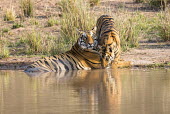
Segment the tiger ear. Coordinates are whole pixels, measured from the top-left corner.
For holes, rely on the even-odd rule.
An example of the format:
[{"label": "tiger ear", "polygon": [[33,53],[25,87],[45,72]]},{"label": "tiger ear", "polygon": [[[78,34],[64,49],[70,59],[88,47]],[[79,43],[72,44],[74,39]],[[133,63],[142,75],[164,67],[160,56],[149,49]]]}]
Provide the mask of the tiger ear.
[{"label": "tiger ear", "polygon": [[96,25],[92,30],[92,32],[96,32],[97,28]]}]

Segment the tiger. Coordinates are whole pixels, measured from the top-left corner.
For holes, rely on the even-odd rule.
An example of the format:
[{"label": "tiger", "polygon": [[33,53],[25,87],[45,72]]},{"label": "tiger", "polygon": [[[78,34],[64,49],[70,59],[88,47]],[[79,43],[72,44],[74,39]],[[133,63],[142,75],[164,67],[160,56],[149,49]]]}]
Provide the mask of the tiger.
[{"label": "tiger", "polygon": [[101,68],[101,58],[100,53],[93,49],[98,45],[96,40],[94,38],[94,34],[95,34],[93,30],[89,30],[91,31],[79,31],[79,37],[76,43],[72,46],[71,50],[68,51],[64,53],[61,53],[61,54],[48,57],[46,57],[37,61],[30,65],[26,68],[25,72],[56,72],[64,70],[76,70],[85,69],[83,70],[97,69]]},{"label": "tiger", "polygon": [[96,27],[97,31],[96,29],[96,35],[97,39],[96,37],[98,44],[97,49],[101,55],[102,59],[101,61],[102,63],[102,67],[104,68],[109,67],[113,62],[115,62],[113,63],[118,62],[120,55],[120,42],[119,33],[114,27],[114,20],[111,16],[107,15],[104,15],[100,16],[97,20]]}]

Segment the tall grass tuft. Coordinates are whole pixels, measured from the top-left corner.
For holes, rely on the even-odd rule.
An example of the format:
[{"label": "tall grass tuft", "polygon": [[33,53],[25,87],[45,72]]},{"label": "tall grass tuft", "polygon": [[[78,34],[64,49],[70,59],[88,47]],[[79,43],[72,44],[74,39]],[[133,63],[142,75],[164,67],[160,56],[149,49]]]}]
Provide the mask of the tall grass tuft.
[{"label": "tall grass tuft", "polygon": [[169,22],[170,16],[170,9],[169,11],[161,12],[160,16],[159,17],[159,21],[157,31],[158,29],[158,34],[163,41],[170,41],[170,20]]},{"label": "tall grass tuft", "polygon": [[28,17],[32,17],[34,13],[34,5],[33,0],[21,0],[21,10],[24,16]]},{"label": "tall grass tuft", "polygon": [[36,18],[31,18],[30,20],[30,24],[33,25],[39,25],[38,19],[37,21]]},{"label": "tall grass tuft", "polygon": [[4,16],[4,21],[15,21],[16,17],[15,10],[14,12],[13,8],[9,8],[11,9],[7,9],[6,12]]},{"label": "tall grass tuft", "polygon": [[91,7],[98,5],[99,4],[101,0],[89,0],[90,6],[93,6]]},{"label": "tall grass tuft", "polygon": [[0,38],[0,58],[4,58],[9,57],[9,51],[8,47],[7,47],[5,42],[3,42]]},{"label": "tall grass tuft", "polygon": [[121,46],[123,51],[124,51],[130,48],[137,47],[139,45],[139,41],[141,37],[144,37],[144,33],[149,30],[147,23],[146,17],[142,15],[141,15],[138,13],[131,14],[126,12],[123,12],[126,14],[122,14],[118,13],[114,16],[113,16],[115,20],[115,26],[119,31],[121,42]]},{"label": "tall grass tuft", "polygon": [[47,26],[50,27],[56,25],[60,24],[59,23],[59,21],[53,17],[49,18],[47,22]]},{"label": "tall grass tuft", "polygon": [[72,45],[77,39],[78,38],[77,31],[76,29],[85,30],[91,30],[95,25],[95,16],[89,11],[90,7],[90,5],[84,1],[82,0],[72,0],[74,1],[68,0],[62,0],[60,3],[60,5],[62,12],[61,26],[61,38],[63,38],[66,44],[72,44],[68,47],[73,46]]},{"label": "tall grass tuft", "polygon": [[12,29],[14,29],[19,28],[24,26],[20,23],[14,23],[12,27]]},{"label": "tall grass tuft", "polygon": [[9,29],[7,28],[3,28],[2,31],[2,33],[8,33],[9,31]]},{"label": "tall grass tuft", "polygon": [[40,52],[39,53],[43,51],[42,43],[42,39],[40,34],[39,33],[37,34],[36,32],[32,32],[32,33],[27,34],[27,38],[26,41],[29,46],[29,51],[32,52],[38,52],[36,53]]},{"label": "tall grass tuft", "polygon": [[63,51],[66,51],[64,50],[63,49],[63,44],[56,36],[49,34],[43,34],[42,32],[32,31],[32,32],[25,34],[24,33],[24,37],[21,37],[20,40],[21,43],[24,43],[26,51],[26,54],[33,55],[37,54],[44,55],[52,55],[57,54]]}]

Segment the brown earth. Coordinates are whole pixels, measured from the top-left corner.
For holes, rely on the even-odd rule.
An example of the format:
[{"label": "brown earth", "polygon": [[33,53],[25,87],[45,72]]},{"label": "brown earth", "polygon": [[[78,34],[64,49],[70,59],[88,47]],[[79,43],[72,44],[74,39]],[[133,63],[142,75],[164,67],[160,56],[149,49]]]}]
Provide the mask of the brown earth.
[{"label": "brown earth", "polygon": [[153,42],[141,42],[139,47],[137,48],[132,49],[126,52],[123,52],[121,56],[125,61],[131,61],[132,66],[146,66],[156,64],[169,64],[170,62],[170,42],[165,42],[167,43],[163,42],[161,43],[160,41],[159,43]]},{"label": "brown earth", "polygon": [[[158,42],[154,41],[154,42],[145,41],[141,41],[139,47],[130,50],[122,53],[121,58],[125,61],[119,62],[120,66],[130,66],[128,65],[137,66],[143,66],[155,64],[166,64],[170,66],[170,42]],[[57,18],[60,14],[56,9],[56,0],[52,0],[48,1],[44,0],[37,0],[35,5],[37,9],[35,13],[36,16],[42,26],[38,27],[37,29],[47,33],[50,32],[56,35],[60,32],[58,30],[59,26],[47,27],[41,27],[45,26],[46,22],[50,16],[57,16]],[[122,7],[122,6],[131,12],[138,10],[147,15],[154,15],[154,13],[158,10],[156,9],[152,9],[148,7],[144,4],[137,4],[133,3],[133,0],[102,0],[101,5],[98,7],[106,6],[108,5],[115,8],[118,7]],[[25,69],[26,65],[30,64],[37,60],[41,58],[42,57],[35,57],[16,56],[12,57],[0,59],[0,69]],[[25,24],[29,25],[23,28],[13,29],[8,33],[10,35],[5,35],[5,37],[8,37],[11,41],[15,42],[18,38],[20,33],[31,30],[32,29],[37,27],[33,26],[33,28],[31,25],[27,24],[26,20],[24,24]],[[6,8],[10,7],[11,1],[5,0],[1,0],[0,3],[0,14],[1,12],[0,19],[1,23],[0,24],[0,29],[4,28],[8,28],[13,25],[12,24],[8,22],[4,22],[3,19],[3,14]],[[19,7],[13,5],[16,10],[16,13],[19,13]],[[17,4],[19,0],[14,0],[12,4]]]}]

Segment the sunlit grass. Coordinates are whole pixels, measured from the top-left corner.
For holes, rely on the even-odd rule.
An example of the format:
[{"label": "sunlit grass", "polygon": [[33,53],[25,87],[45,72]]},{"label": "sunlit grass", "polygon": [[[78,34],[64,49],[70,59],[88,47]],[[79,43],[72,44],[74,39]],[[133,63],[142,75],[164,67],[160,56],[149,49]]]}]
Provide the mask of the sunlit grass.
[{"label": "sunlit grass", "polygon": [[138,13],[131,13],[125,12],[120,14],[120,12],[117,12],[113,17],[115,21],[115,27],[119,32],[121,43],[122,50],[124,51],[130,48],[137,47],[139,46],[139,40],[142,38],[140,37],[144,37],[144,36],[143,32],[148,30],[147,23],[145,19],[146,19],[146,17]]},{"label": "sunlit grass", "polygon": [[19,45],[24,44],[25,46],[25,52],[27,53],[24,53],[29,55],[33,54],[48,55],[52,55],[57,54],[63,51],[65,51],[63,47],[63,45],[62,41],[58,39],[58,37],[51,34],[47,34],[47,33],[45,34],[41,32],[33,30],[32,32],[25,33],[20,39]]},{"label": "sunlit grass", "polygon": [[4,21],[15,21],[16,17],[16,14],[13,8],[10,8],[6,10],[4,17]]},{"label": "sunlit grass", "polygon": [[9,32],[9,28],[3,28],[2,31],[2,33],[8,33]]},{"label": "sunlit grass", "polygon": [[32,17],[34,14],[34,4],[33,0],[21,0],[20,3],[21,12],[22,12],[24,16],[28,17]]},{"label": "sunlit grass", "polygon": [[9,57],[10,53],[5,41],[4,42],[1,38],[0,40],[0,58],[4,58]]},{"label": "sunlit grass", "polygon": [[163,41],[170,41],[170,20],[169,22],[170,18],[170,9],[168,12],[168,10],[164,12],[162,12],[160,13],[159,18],[159,22],[157,26],[157,28],[158,34]]},{"label": "sunlit grass", "polygon": [[55,26],[53,25],[58,25],[59,23],[59,22],[56,18],[52,17],[48,19],[47,24],[48,27]]},{"label": "sunlit grass", "polygon": [[19,28],[24,26],[20,23],[17,22],[13,24],[12,29],[14,29]]},{"label": "sunlit grass", "polygon": [[35,18],[31,18],[30,20],[30,24],[33,25],[39,25],[39,21]]},{"label": "sunlit grass", "polygon": [[73,44],[77,39],[78,38],[77,31],[76,29],[85,30],[91,30],[95,25],[95,19],[94,15],[90,12],[90,5],[87,3],[80,0],[76,0],[72,1],[68,0],[62,0],[60,3],[60,5],[62,12],[61,26],[61,38],[62,38],[67,42],[65,43]]},{"label": "sunlit grass", "polygon": [[89,0],[90,6],[94,6],[98,5],[101,1],[102,0]]}]

